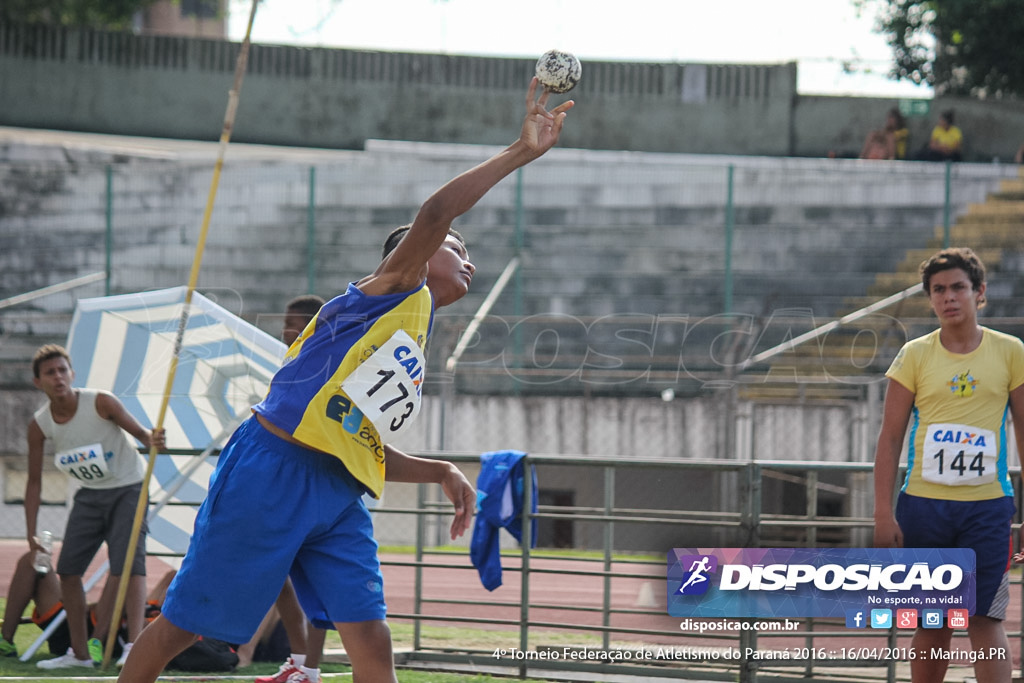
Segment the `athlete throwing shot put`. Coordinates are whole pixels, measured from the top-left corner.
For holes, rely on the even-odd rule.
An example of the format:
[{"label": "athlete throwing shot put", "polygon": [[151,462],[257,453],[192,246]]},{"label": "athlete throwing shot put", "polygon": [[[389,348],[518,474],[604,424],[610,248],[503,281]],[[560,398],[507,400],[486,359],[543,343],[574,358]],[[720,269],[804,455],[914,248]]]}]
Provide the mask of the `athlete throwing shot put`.
[{"label": "athlete throwing shot put", "polygon": [[476,493],[464,475],[451,463],[411,457],[385,444],[413,421],[419,409],[425,346],[435,308],[456,302],[467,292],[474,272],[461,237],[450,228],[453,220],[470,209],[501,179],[546,153],[557,141],[572,100],[547,111],[548,92],[538,93],[536,78],[527,91],[527,110],[518,140],[490,159],[451,180],[425,201],[411,225],[390,235],[378,268],[326,304],[289,350],[264,399],[226,444],[195,524],[194,539],[168,592],[162,613],[139,637],[118,679],[126,683],[154,682],[168,661],[199,634],[231,642],[247,642],[290,574],[302,607],[315,625],[335,625],[351,660],[353,680],[359,683],[396,681],[377,550],[369,514],[361,499],[364,490],[379,497],[385,481],[437,482],[454,505],[453,539],[463,534],[471,522]]},{"label": "athlete throwing shot put", "polygon": [[[1018,454],[1024,453],[1024,346],[1020,339],[980,326],[976,314],[985,301],[985,268],[972,250],[965,248],[944,249],[920,265],[922,281],[940,329],[905,344],[886,373],[889,379],[876,455],[874,518],[874,542],[877,547],[938,548],[973,548],[977,559],[976,613],[966,626],[973,650],[987,654],[1002,651],[1006,656],[980,659],[973,665],[978,683],[1009,683],[1013,671],[1003,621],[1009,599],[1009,567],[1012,544],[1011,523],[1015,512],[1014,493],[1008,474],[1008,424],[1012,416]],[[949,650],[953,629],[947,628],[916,630],[912,643],[918,654],[910,664],[914,683],[942,682],[949,660],[932,653]],[[911,427],[907,471],[894,512],[892,502],[898,466],[908,423]]]}]

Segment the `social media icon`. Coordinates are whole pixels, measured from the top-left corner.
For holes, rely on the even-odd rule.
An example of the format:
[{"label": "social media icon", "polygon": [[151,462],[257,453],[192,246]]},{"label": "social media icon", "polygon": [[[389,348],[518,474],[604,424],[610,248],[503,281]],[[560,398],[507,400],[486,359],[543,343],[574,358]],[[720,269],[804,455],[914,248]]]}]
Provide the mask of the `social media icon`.
[{"label": "social media icon", "polygon": [[846,610],[846,628],[867,628],[867,616],[865,610]]},{"label": "social media icon", "polygon": [[896,624],[897,628],[906,629],[917,629],[918,614],[916,609],[899,609],[896,613]]},{"label": "social media icon", "polygon": [[889,629],[892,625],[892,611],[889,609],[871,609],[871,627],[878,629]]},{"label": "social media icon", "polygon": [[950,609],[948,612],[948,624],[950,628],[959,629],[963,629],[967,628],[969,611],[966,609]]},{"label": "social media icon", "polygon": [[943,628],[944,616],[942,609],[924,609],[921,616],[922,627],[930,629],[935,628]]}]

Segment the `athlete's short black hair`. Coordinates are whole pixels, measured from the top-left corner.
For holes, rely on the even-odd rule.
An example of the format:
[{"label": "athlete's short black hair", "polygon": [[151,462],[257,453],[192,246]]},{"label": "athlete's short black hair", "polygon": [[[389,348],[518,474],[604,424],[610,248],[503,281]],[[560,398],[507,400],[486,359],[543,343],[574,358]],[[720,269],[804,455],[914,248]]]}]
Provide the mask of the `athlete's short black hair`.
[{"label": "athlete's short black hair", "polygon": [[[391,230],[384,243],[382,253],[382,259],[387,257],[398,245],[402,239],[412,226],[410,223]],[[448,234],[452,236],[465,247],[466,242],[463,236],[456,230],[449,228]]]},{"label": "athlete's short black hair", "polygon": [[63,346],[56,344],[47,344],[40,347],[34,354],[32,362],[33,374],[35,378],[40,378],[40,367],[42,363],[51,359],[60,357],[65,359],[70,367],[71,361],[69,354]]},{"label": "athlete's short black hair", "polygon": [[[979,290],[986,279],[986,270],[981,260],[972,249],[965,247],[950,247],[942,250],[923,262],[919,268],[923,288],[926,294],[930,294],[930,281],[932,276],[942,271],[954,269],[961,269],[967,274],[975,291]],[[983,305],[985,301],[984,296],[979,302],[979,306]]]},{"label": "athlete's short black hair", "polygon": [[286,313],[295,313],[307,316],[311,318],[316,315],[325,302],[323,298],[311,294],[297,296],[288,302],[285,309]]}]

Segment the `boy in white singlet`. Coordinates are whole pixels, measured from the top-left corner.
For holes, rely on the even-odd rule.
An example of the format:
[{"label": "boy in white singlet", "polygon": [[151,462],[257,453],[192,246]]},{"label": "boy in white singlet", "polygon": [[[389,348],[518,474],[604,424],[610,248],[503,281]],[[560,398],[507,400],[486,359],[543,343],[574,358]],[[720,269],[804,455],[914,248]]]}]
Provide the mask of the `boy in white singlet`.
[{"label": "boy in white singlet", "polygon": [[[56,467],[80,484],[70,511],[56,570],[60,578],[62,600],[67,614],[71,646],[64,655],[37,663],[41,669],[92,667],[98,653],[102,659],[103,644],[97,639],[88,640],[86,601],[82,577],[102,543],[107,543],[111,574],[110,581],[116,584],[125,562],[143,476],[140,454],[126,436],[126,431],[146,446],[164,447],[164,435],[142,427],[115,396],[108,392],[72,387],[74,374],[65,348],[51,344],[39,348],[33,358],[34,385],[46,394],[48,401],[35,414],[28,426],[28,476],[25,495],[26,532],[30,550],[40,550],[36,535],[45,441],[52,441]],[[132,564],[126,603],[129,638],[132,642],[143,628],[145,603],[145,534],[143,529]],[[118,664],[122,664],[131,647],[128,643]]]}]

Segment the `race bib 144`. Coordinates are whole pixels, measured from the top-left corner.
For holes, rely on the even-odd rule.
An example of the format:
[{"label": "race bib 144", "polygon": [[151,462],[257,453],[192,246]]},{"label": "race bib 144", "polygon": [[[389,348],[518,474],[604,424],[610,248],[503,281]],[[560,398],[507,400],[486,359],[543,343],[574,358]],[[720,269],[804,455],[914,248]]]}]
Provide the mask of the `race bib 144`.
[{"label": "race bib 144", "polygon": [[997,473],[998,444],[994,432],[966,425],[956,424],[933,424],[928,427],[924,443],[921,474],[924,481],[951,486],[988,484],[996,480]]}]

